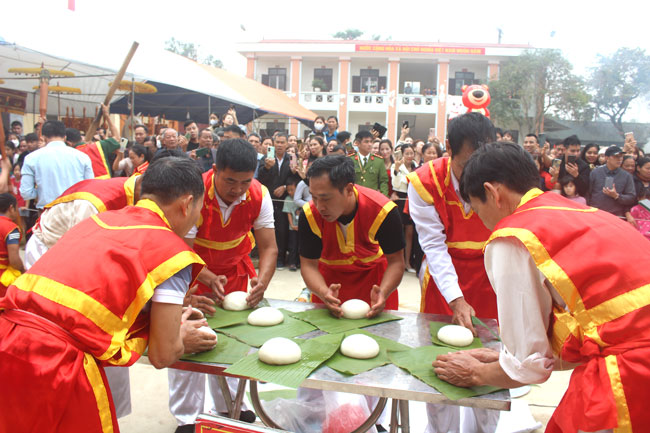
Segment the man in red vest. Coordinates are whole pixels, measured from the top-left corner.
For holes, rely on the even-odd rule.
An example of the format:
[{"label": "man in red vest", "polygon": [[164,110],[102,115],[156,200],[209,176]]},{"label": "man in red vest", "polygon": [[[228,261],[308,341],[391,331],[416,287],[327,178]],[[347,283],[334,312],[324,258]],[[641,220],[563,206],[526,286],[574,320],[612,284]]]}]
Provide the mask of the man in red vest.
[{"label": "man in red vest", "polygon": [[25,432],[43,431],[88,432],[119,432],[112,399],[103,369],[107,365],[130,366],[137,360],[148,346],[148,358],[156,368],[164,368],[175,362],[184,352],[182,322],[188,319],[192,310],[182,313],[182,304],[189,286],[203,266],[202,260],[182,240],[200,215],[204,189],[200,171],[190,159],[165,158],[150,166],[142,183],[142,198],[136,205],[91,216],[74,227],[26,273],[17,279],[0,301],[0,381],[4,385],[0,397],[0,431]]},{"label": "man in red vest", "polygon": [[500,352],[485,349],[458,352],[438,357],[434,364],[436,374],[442,379],[459,386],[491,385],[508,388],[545,381],[554,369],[566,369],[575,367],[567,391],[547,426],[546,432],[647,431],[650,419],[646,398],[650,384],[650,266],[629,266],[629,263],[650,264],[650,251],[647,240],[629,224],[605,212],[577,204],[551,192],[544,193],[538,189],[539,175],[531,157],[520,147],[512,143],[494,143],[479,149],[467,163],[461,181],[461,191],[488,228],[493,230],[485,248],[485,267],[497,296],[502,345]]},{"label": "man in red vest", "polygon": [[[420,274],[422,285],[421,312],[437,314],[451,315],[454,323],[467,327],[475,333],[470,316],[497,319],[496,298],[484,269],[482,250],[490,232],[459,194],[459,181],[464,166],[471,155],[481,144],[493,141],[495,137],[495,128],[488,118],[479,113],[467,113],[451,120],[448,126],[448,137],[446,144],[450,157],[440,158],[430,161],[408,176],[410,183],[408,188],[409,212],[416,226],[420,244],[425,255]],[[460,408],[453,406],[427,404],[430,431],[460,431]],[[476,424],[483,426],[481,432],[494,430],[500,412],[477,409],[462,409],[466,419],[476,419]],[[462,430],[472,431],[471,427]]]},{"label": "man in red vest", "polygon": [[[203,208],[198,223],[188,234],[186,240],[206,263],[206,267],[198,277],[197,299],[201,301],[199,308],[209,314],[214,313],[212,294],[216,292],[216,299],[219,303],[225,294],[235,291],[248,292],[247,303],[254,307],[262,300],[265,291],[274,273],[277,258],[272,201],[267,188],[253,178],[257,163],[257,153],[253,146],[244,139],[229,139],[220,144],[217,153],[217,165],[203,175],[205,191]],[[170,410],[176,418],[179,425],[177,432],[194,432],[194,420],[204,410],[206,374],[169,370]],[[216,376],[207,376],[214,411],[224,414],[227,410]],[[259,256],[259,277],[256,273],[249,254],[257,241]],[[252,411],[244,410],[240,419],[252,422],[256,419]],[[228,279],[223,290],[219,290],[224,275]],[[236,386],[237,380],[230,380],[231,387]]]}]

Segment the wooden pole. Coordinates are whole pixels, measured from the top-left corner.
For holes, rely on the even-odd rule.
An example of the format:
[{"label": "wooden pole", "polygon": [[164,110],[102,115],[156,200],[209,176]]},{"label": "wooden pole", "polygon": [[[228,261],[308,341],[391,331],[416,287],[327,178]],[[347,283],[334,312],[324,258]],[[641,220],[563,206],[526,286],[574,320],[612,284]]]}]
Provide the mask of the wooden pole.
[{"label": "wooden pole", "polygon": [[0,113],[0,155],[2,156],[2,160],[6,158],[6,154],[5,143],[6,139],[4,129],[3,121],[2,117],[2,113]]},{"label": "wooden pole", "polygon": [[[104,100],[104,105],[108,105],[117,89],[118,88],[130,62],[134,55],[139,45],[138,42],[133,42],[132,46],[123,62],[123,63],[116,76]],[[102,110],[99,110],[97,115],[89,127],[85,136],[87,142],[91,141],[100,121],[102,114]]]}]

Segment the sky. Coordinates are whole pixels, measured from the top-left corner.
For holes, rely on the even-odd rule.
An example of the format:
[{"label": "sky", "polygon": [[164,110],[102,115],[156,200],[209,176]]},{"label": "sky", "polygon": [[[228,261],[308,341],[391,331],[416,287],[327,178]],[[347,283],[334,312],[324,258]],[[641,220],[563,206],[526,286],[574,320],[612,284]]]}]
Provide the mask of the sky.
[{"label": "sky", "polygon": [[[68,10],[68,0],[0,0],[0,10],[4,10],[0,38],[31,48],[88,62],[105,65],[107,58],[123,59],[133,40],[148,45],[163,48],[165,41],[171,38],[199,44],[199,55],[211,54],[222,61],[228,71],[245,74],[245,60],[237,51],[237,43],[258,41],[264,39],[329,39],[337,31],[354,28],[364,31],[363,40],[377,34],[395,41],[497,43],[498,27],[503,30],[502,43],[529,44],[539,48],[559,48],[574,66],[576,74],[586,75],[597,62],[598,55],[609,55],[621,47],[640,47],[650,52],[650,39],[647,35],[647,14],[641,13],[638,2],[630,0],[607,1],[557,0],[530,2],[504,0],[451,2],[412,0],[391,1],[377,0],[372,2],[334,0],[315,2],[289,0],[265,1],[151,0],[74,0],[75,12]],[[633,108],[626,119],[650,122],[649,101],[642,101]],[[118,69],[120,61],[113,68]]]}]

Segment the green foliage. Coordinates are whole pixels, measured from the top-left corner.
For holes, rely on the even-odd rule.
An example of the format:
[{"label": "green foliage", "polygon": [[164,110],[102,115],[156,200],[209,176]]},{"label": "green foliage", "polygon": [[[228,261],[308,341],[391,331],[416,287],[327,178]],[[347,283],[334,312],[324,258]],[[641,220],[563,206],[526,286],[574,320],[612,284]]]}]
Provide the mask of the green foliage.
[{"label": "green foliage", "polygon": [[601,114],[608,118],[621,135],[624,135],[622,120],[631,102],[640,97],[647,96],[650,92],[650,56],[646,55],[644,50],[637,48],[620,48],[611,57],[599,56],[598,66],[592,68],[589,84],[593,94],[593,102],[598,114]]},{"label": "green foliage", "polygon": [[334,38],[346,40],[354,40],[359,38],[363,33],[361,30],[357,29],[346,29],[348,30],[336,32],[333,36]]},{"label": "green foliage", "polygon": [[177,40],[173,37],[165,42],[165,49],[190,59],[201,63],[219,68],[223,68],[223,63],[211,54],[200,59],[198,53],[200,45],[190,42],[186,42]]},{"label": "green foliage", "polygon": [[529,51],[503,64],[500,71],[498,80],[489,83],[492,101],[489,107],[493,119],[500,124],[517,124],[520,131],[539,133],[542,129],[544,116],[551,115],[572,120],[587,120],[594,117],[589,105],[589,96],[585,89],[584,79],[572,73],[572,64],[562,56],[559,50],[544,49]]},{"label": "green foliage", "polygon": [[326,91],[328,90],[326,84],[323,79],[317,78],[312,81],[312,87],[321,89],[322,91]]}]

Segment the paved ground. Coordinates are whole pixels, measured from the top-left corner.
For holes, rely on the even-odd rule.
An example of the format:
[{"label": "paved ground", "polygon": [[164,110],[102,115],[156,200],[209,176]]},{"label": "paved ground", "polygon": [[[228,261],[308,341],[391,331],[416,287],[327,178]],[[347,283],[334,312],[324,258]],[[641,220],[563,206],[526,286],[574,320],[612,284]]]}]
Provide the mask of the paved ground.
[{"label": "paved ground", "polygon": [[[174,432],[176,424],[168,409],[167,370],[157,370],[149,365],[137,364],[130,368],[133,413],[119,421],[122,433]],[[530,393],[522,398],[529,406],[534,418],[545,426],[553,411],[567,388],[570,372],[555,372],[547,382],[539,386],[533,386]],[[291,272],[284,270],[277,272],[267,292],[267,297],[280,299],[291,300],[296,298],[304,286],[299,272]],[[419,309],[420,290],[418,280],[414,274],[406,274],[399,288],[400,294],[400,309],[415,311]],[[426,421],[423,404],[413,403],[411,407],[411,423],[413,433],[419,433],[423,431]],[[541,428],[535,431],[541,432],[545,429]]]}]

